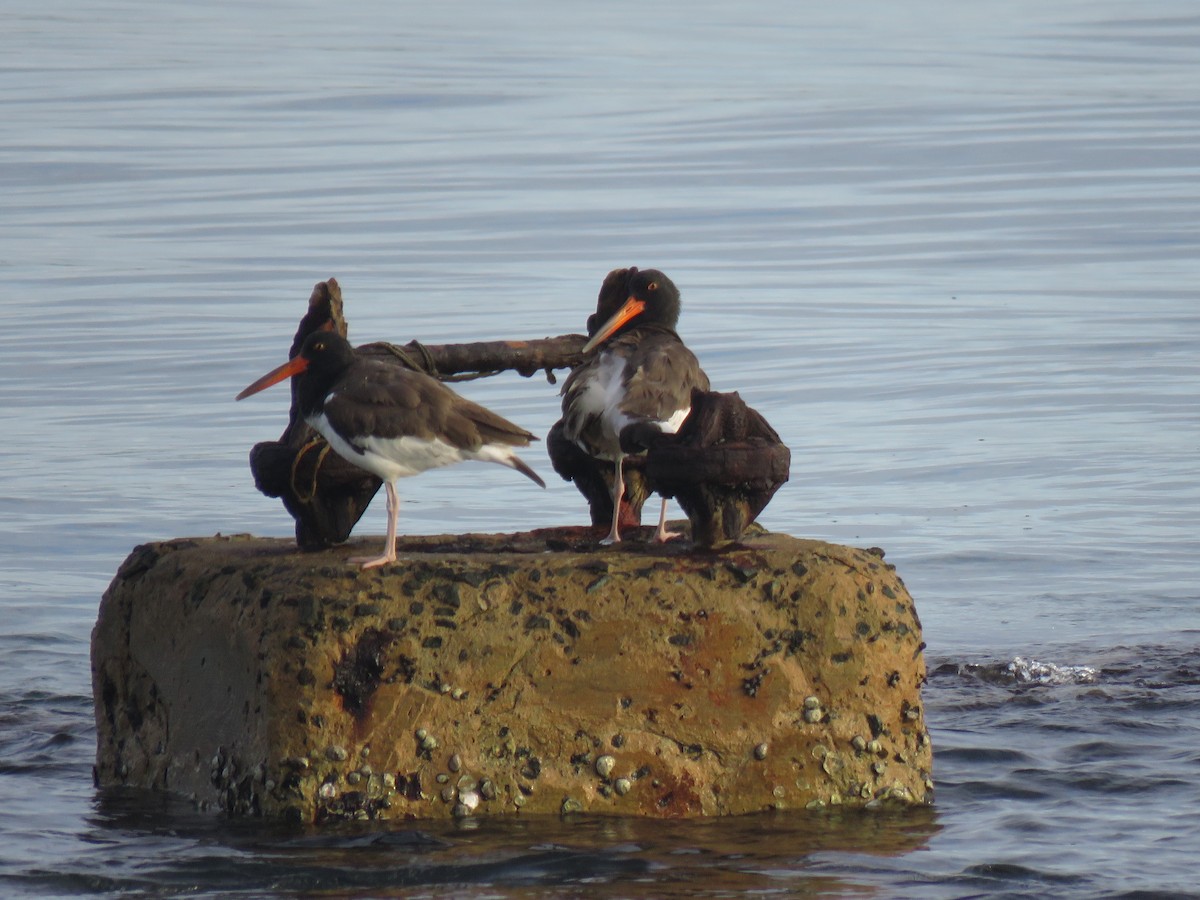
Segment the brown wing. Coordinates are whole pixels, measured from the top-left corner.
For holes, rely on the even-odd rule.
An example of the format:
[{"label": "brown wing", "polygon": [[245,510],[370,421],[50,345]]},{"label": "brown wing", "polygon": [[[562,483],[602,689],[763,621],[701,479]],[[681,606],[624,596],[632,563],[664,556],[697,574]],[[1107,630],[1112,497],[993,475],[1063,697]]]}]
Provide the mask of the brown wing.
[{"label": "brown wing", "polygon": [[422,373],[383,363],[360,367],[361,377],[354,383],[344,383],[325,403],[324,412],[331,424],[344,434],[362,435],[369,434],[384,438],[410,436],[428,439],[439,437],[459,449],[475,450],[485,444],[498,443],[513,446],[523,446],[536,439],[534,435],[480,405],[462,397],[440,382]]},{"label": "brown wing", "polygon": [[502,444],[512,446],[525,446],[538,438],[531,433],[479,404],[463,398],[439,383],[440,387],[456,399],[447,420],[448,433],[461,433],[464,440],[471,439],[474,443],[457,445],[474,449],[482,444]]},{"label": "brown wing", "polygon": [[666,419],[679,410],[690,407],[692,391],[696,388],[707,391],[710,384],[695,355],[673,334],[662,333],[645,336],[638,343],[631,360],[625,394],[621,408],[626,415],[658,420]]}]

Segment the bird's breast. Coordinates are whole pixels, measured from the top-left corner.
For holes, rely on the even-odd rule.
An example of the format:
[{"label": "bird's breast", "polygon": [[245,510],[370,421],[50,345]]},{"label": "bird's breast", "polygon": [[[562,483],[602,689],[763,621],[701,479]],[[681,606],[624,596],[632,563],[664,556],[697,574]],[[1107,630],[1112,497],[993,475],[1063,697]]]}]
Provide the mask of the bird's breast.
[{"label": "bird's breast", "polygon": [[613,460],[623,455],[620,445],[620,433],[631,424],[648,425],[666,433],[676,433],[690,412],[690,405],[675,402],[672,390],[665,392],[641,383],[641,368],[636,360],[620,353],[610,351],[601,355],[569,385],[564,388],[564,429],[566,437],[593,456]]}]

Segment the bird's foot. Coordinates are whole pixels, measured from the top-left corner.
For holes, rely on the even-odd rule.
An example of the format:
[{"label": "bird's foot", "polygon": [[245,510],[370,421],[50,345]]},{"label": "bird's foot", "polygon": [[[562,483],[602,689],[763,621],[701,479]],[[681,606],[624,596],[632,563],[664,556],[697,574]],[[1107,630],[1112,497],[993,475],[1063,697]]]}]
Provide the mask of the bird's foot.
[{"label": "bird's foot", "polygon": [[621,542],[621,538],[616,530],[610,532],[607,536],[600,540],[601,545],[606,546],[616,544]]},{"label": "bird's foot", "polygon": [[348,562],[359,564],[363,570],[379,567],[396,561],[396,556],[394,549],[390,552],[386,552],[382,555],[377,557],[351,557]]},{"label": "bird's foot", "polygon": [[683,537],[683,533],[668,530],[664,527],[660,527],[655,532],[653,539],[655,543],[665,543],[675,538]]}]

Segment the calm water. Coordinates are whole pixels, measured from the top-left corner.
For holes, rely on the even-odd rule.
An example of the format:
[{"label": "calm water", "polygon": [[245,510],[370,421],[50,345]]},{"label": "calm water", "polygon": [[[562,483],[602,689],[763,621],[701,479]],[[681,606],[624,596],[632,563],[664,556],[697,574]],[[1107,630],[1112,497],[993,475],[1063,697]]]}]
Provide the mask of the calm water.
[{"label": "calm water", "polygon": [[[0,894],[634,896],[781,894],[931,898],[1181,896],[1196,891],[1200,762],[1200,589],[1196,578],[1200,418],[1200,17],[1189,0],[936,3],[604,3],[587,12],[565,3],[165,3],[9,0],[0,41],[0,253],[7,288],[0,304],[0,511]],[[343,283],[353,340],[441,341],[578,332],[608,269],[631,264],[664,268],[684,290],[683,332],[719,389],[736,390],[772,422],[793,450],[793,476],[762,517],[772,530],[885,549],[917,599],[929,646],[928,712],[936,754],[937,805],[901,815],[781,815],[702,823],[524,819],[422,829],[281,831],[93,791],[88,639],[100,595],[128,550],[146,540],[227,532],[290,535],[283,508],[253,491],[245,452],[283,430],[287,392],[235,407],[233,393],[284,356],[312,283],[335,274]],[[582,521],[582,500],[560,481],[538,496],[501,470],[457,468],[403,484],[407,531],[506,530]],[[508,375],[463,390],[543,435],[557,417],[556,387]],[[382,503],[358,533],[382,533]]]}]

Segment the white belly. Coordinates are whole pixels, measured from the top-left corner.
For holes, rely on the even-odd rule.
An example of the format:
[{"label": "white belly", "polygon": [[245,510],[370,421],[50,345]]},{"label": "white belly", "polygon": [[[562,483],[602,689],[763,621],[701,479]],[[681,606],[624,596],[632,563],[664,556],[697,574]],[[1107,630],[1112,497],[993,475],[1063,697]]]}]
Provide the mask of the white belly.
[{"label": "white belly", "polygon": [[386,481],[416,475],[426,470],[453,464],[469,458],[477,458],[478,454],[467,453],[439,439],[430,440],[409,436],[388,439],[372,437],[357,439],[362,451],[342,438],[330,425],[322,414],[305,420],[326,439],[333,450],[346,460]]}]

